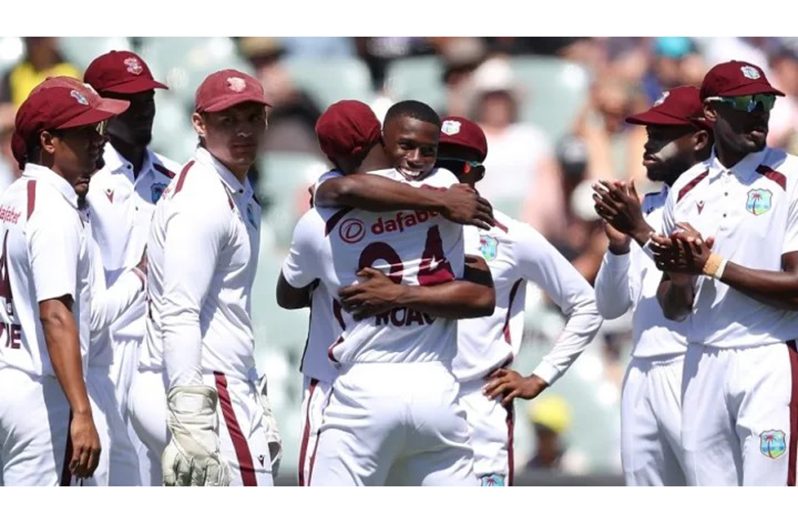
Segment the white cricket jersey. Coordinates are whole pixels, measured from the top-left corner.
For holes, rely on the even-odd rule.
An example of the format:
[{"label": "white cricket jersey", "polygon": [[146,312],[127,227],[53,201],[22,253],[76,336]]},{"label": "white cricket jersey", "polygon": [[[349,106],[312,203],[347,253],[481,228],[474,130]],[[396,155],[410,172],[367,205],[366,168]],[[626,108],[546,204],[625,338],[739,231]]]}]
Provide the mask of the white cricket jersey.
[{"label": "white cricket jersey", "polygon": [[[371,266],[387,274],[398,283],[414,285],[428,285],[446,282],[462,277],[464,264],[463,226],[448,221],[438,214],[424,211],[406,211],[375,213],[348,208],[340,209],[313,208],[302,217],[295,228],[291,249],[282,269],[283,275],[291,286],[301,289],[318,277],[331,300],[335,298],[340,287],[356,283],[358,269]],[[336,305],[330,303],[333,314],[343,327],[341,336],[325,351],[332,363],[452,361],[456,348],[456,321],[436,317],[402,307],[357,323]],[[421,181],[407,182],[396,170],[388,169],[372,173],[418,187],[423,186],[446,188],[459,182],[453,174],[445,170],[437,170]]]},{"label": "white cricket jersey", "polygon": [[0,300],[3,304],[0,314],[0,367],[13,367],[35,376],[54,375],[39,314],[39,302],[68,295],[74,300],[72,309],[79,330],[80,348],[84,373],[88,362],[90,318],[90,306],[89,265],[87,239],[78,209],[76,193],[70,184],[50,169],[28,162],[21,177],[4,192],[0,201],[0,239],[2,251],[0,255]]},{"label": "white cricket jersey", "polygon": [[[146,151],[145,159],[138,176],[134,177],[133,165],[112,147],[110,142],[105,145],[104,154],[105,166],[93,175],[87,199],[90,204],[93,236],[100,248],[107,281],[110,286],[124,273],[140,261],[148,237],[155,204],[180,169],[180,165],[150,150]],[[113,334],[140,339],[144,337],[146,308],[144,302],[136,302],[112,327]]]},{"label": "white cricket jersey", "polygon": [[[646,358],[668,356],[682,354],[686,351],[686,339],[685,335],[689,321],[679,322],[666,319],[657,299],[657,292],[662,276],[654,261],[636,242],[632,240],[629,253],[618,255],[606,252],[595,282],[596,299],[599,311],[607,319],[615,319],[632,309],[633,339],[632,356]],[[668,195],[668,186],[664,185],[660,192],[647,194],[644,198],[641,206],[646,222],[656,231],[661,231],[664,206]]]},{"label": "white cricket jersey", "polygon": [[[749,154],[729,170],[716,159],[714,148],[710,158],[682,174],[672,188],[667,200],[663,217],[663,230],[667,235],[675,231],[677,222],[688,222],[706,238],[715,237],[714,252],[746,268],[774,271],[782,271],[781,258],[784,253],[798,251],[798,158],[778,149],[766,148],[759,152]],[[715,348],[745,348],[792,340],[798,338],[798,313],[776,308],[753,299],[713,278],[699,275],[691,320],[687,332],[687,341]]]},{"label": "white cricket jersey", "polygon": [[587,282],[565,258],[539,233],[530,225],[513,219],[494,209],[495,226],[488,231],[466,226],[466,253],[481,254],[490,268],[496,294],[496,304],[493,316],[460,320],[458,327],[458,349],[453,368],[455,376],[462,382],[487,376],[490,372],[511,362],[519,352],[522,338],[527,280],[538,285],[558,306],[569,319],[554,346],[533,372],[549,384],[557,380],[572,364],[595,335],[602,322],[596,307],[593,290]]},{"label": "white cricket jersey", "polygon": [[146,307],[144,288],[146,281],[145,276],[136,268],[127,270],[118,277],[113,285],[108,286],[102,261],[101,249],[92,236],[91,231],[92,224],[89,210],[81,213],[84,221],[89,252],[89,283],[91,291],[90,342],[89,366],[96,367],[109,367],[113,361],[113,354],[109,329],[112,323],[128,310],[131,306],[138,305]]},{"label": "white cricket jersey", "polygon": [[171,386],[194,383],[201,378],[199,372],[219,371],[245,380],[256,378],[253,329],[251,319],[251,291],[258,259],[261,209],[248,180],[243,184],[204,148],[198,147],[194,155],[164,192],[156,207],[148,247],[148,311],[145,349],[142,353],[140,367],[152,369],[166,368]]}]

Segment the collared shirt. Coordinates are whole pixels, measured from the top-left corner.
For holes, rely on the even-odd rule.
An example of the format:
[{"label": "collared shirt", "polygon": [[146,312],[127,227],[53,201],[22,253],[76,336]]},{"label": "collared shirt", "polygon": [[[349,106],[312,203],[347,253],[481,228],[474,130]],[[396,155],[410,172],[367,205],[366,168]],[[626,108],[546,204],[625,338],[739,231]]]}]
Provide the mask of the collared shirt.
[{"label": "collared shirt", "polygon": [[258,259],[261,208],[255,199],[253,189],[248,180],[243,183],[205,149],[200,147],[164,192],[156,207],[147,249],[148,261],[148,295],[149,309],[146,322],[145,348],[141,356],[141,367],[159,369],[165,367],[171,385],[201,384],[201,373],[218,371],[244,379],[256,378],[254,355],[254,338],[251,317],[251,291]]},{"label": "collared shirt", "polygon": [[536,284],[555,302],[568,319],[556,343],[533,372],[551,385],[568,369],[594,337],[603,321],[597,310],[593,289],[571,264],[535,229],[494,209],[495,225],[488,231],[466,226],[466,253],[480,255],[486,260],[493,279],[496,295],[496,308],[491,316],[459,320],[458,329],[458,351],[454,361],[453,372],[460,382],[487,376],[491,371],[508,364],[517,356],[522,339],[527,281]]},{"label": "collared shirt", "polygon": [[[179,170],[180,165],[150,150],[146,151],[144,162],[137,177],[133,171],[133,165],[107,142],[104,152],[105,167],[92,176],[88,196],[92,225],[92,234],[100,249],[106,280],[110,286],[125,272],[139,263],[145,247],[156,202]],[[145,308],[142,301],[130,309],[112,326],[113,335],[140,338],[144,336],[144,320]]]},{"label": "collared shirt", "polygon": [[[456,351],[456,320],[436,317],[405,307],[394,308],[389,312],[357,322],[337,302],[338,288],[358,282],[356,274],[361,267],[370,266],[387,274],[395,281],[412,285],[432,285],[462,277],[464,265],[463,237],[462,226],[448,221],[436,213],[417,211],[405,211],[377,213],[353,209],[315,208],[307,212],[296,225],[289,253],[281,269],[288,284],[300,289],[318,278],[321,284],[313,293],[314,313],[322,298],[332,300],[327,304],[335,320],[333,333],[341,335],[336,339],[325,340],[323,336],[315,336],[312,329],[303,360],[303,372],[313,378],[331,365],[335,367],[343,363],[377,362],[394,363],[440,361],[450,363]],[[440,168],[423,180],[408,182],[393,168],[372,173],[415,186],[448,187],[458,182],[456,176]],[[330,335],[329,328],[318,333]]]},{"label": "collared shirt", "polygon": [[[798,251],[798,158],[778,149],[766,148],[756,153],[752,153],[730,168],[724,167],[713,153],[708,160],[695,166],[679,177],[667,199],[663,217],[663,231],[667,234],[675,232],[677,222],[688,222],[706,238],[714,237],[715,243],[712,250],[730,261],[750,269],[782,271],[781,259],[783,254]],[[700,276],[697,280],[696,295],[686,341],[716,348],[743,348],[787,341],[798,337],[798,313],[772,307],[747,296],[716,279]]]},{"label": "collared shirt", "polygon": [[0,290],[0,367],[11,367],[27,372],[33,376],[54,375],[39,312],[39,302],[69,295],[73,301],[72,309],[78,328],[81,355],[85,372],[89,353],[90,307],[89,266],[86,234],[78,211],[77,196],[73,188],[65,179],[46,167],[28,162],[21,177],[6,190],[0,200],[0,238],[2,242]]},{"label": "collared shirt", "polygon": [[[650,358],[683,354],[686,350],[686,340],[685,335],[689,322],[677,322],[666,319],[657,299],[657,292],[662,276],[654,261],[636,242],[632,241],[629,253],[618,255],[612,253],[608,250],[605,254],[595,282],[596,299],[599,310],[606,319],[614,319],[632,309],[633,339],[632,356]],[[669,192],[667,185],[663,185],[661,192],[647,194],[644,198],[641,206],[646,222],[656,231],[661,230],[664,206]]]}]

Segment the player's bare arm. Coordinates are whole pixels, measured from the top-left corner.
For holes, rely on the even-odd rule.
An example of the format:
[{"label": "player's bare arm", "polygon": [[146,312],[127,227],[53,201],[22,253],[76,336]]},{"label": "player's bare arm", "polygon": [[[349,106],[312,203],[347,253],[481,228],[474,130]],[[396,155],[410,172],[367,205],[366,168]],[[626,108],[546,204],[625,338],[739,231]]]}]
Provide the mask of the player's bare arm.
[{"label": "player's bare arm", "polygon": [[502,405],[509,406],[515,398],[519,398],[530,400],[536,397],[547,388],[549,384],[544,380],[535,374],[525,377],[513,369],[501,368],[491,373],[487,379],[487,383],[484,388],[484,394],[491,399],[501,398]]},{"label": "player's bare arm", "polygon": [[72,446],[72,452],[68,464],[70,472],[78,478],[90,477],[98,465],[101,448],[98,434],[95,427],[82,371],[78,329],[71,311],[72,299],[69,295],[58,298],[45,300],[39,303],[39,311],[47,348],[55,374],[69,403],[72,416],[69,429]]},{"label": "player's bare arm", "polygon": [[488,230],[494,225],[492,205],[471,187],[465,184],[457,184],[447,189],[436,189],[425,187],[418,188],[379,176],[366,174],[353,174],[325,180],[318,188],[315,195],[315,204],[324,207],[352,207],[367,211],[378,212],[400,210],[418,210],[439,212],[450,221],[466,225],[472,225]]},{"label": "player's bare arm", "polygon": [[631,236],[641,246],[647,242],[651,234],[655,232],[645,220],[642,213],[640,200],[633,181],[628,184],[621,182],[610,182],[602,180],[593,185],[594,192],[593,196],[595,210],[606,222],[619,232]]},{"label": "player's bare arm", "polygon": [[363,281],[340,289],[339,294],[343,308],[353,314],[354,319],[359,320],[382,313],[396,307],[408,307],[438,317],[452,319],[472,318],[492,315],[495,307],[495,292],[490,271],[484,259],[474,256],[466,256],[466,266],[463,279],[432,286],[421,286],[397,284],[380,271],[372,268],[364,268],[357,274]]},{"label": "player's bare arm", "polygon": [[286,280],[281,271],[276,288],[276,297],[278,305],[283,308],[290,310],[299,309],[310,306],[312,290],[318,285],[318,279],[306,286],[301,288],[296,288],[290,285]]}]

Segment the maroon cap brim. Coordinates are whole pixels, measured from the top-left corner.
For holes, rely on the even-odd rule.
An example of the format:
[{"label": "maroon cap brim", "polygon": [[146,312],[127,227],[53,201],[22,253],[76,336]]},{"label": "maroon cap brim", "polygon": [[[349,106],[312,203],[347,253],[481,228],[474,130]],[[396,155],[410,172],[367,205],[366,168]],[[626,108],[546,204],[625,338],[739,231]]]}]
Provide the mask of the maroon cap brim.
[{"label": "maroon cap brim", "polygon": [[770,86],[759,84],[749,84],[724,91],[719,96],[741,96],[759,94],[772,94],[778,96],[785,96],[784,93]]},{"label": "maroon cap brim", "polygon": [[628,123],[638,125],[654,125],[677,126],[688,126],[693,125],[692,121],[688,119],[674,116],[651,110],[629,116],[624,120]]},{"label": "maroon cap brim", "polygon": [[57,127],[57,129],[64,129],[78,127],[86,125],[95,124],[113,117],[124,112],[130,106],[130,102],[123,100],[103,99],[97,107],[91,108]]},{"label": "maroon cap brim", "polygon": [[256,95],[251,93],[242,93],[240,94],[222,98],[202,109],[203,112],[218,112],[243,103],[252,102],[271,107],[271,103],[263,96]]},{"label": "maroon cap brim", "polygon": [[136,78],[136,79],[124,82],[117,85],[105,87],[101,92],[106,92],[124,94],[132,94],[149,91],[155,89],[169,89],[166,85],[160,82],[147,78]]}]

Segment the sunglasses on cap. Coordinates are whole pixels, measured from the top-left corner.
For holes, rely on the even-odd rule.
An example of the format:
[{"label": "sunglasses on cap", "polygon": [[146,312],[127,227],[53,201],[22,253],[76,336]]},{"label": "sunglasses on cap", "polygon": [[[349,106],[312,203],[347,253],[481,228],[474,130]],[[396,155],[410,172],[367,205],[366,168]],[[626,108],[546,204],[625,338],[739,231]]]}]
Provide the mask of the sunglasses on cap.
[{"label": "sunglasses on cap", "polygon": [[472,160],[465,160],[457,158],[445,157],[438,157],[436,163],[438,167],[444,168],[456,174],[460,173],[463,174],[468,174],[477,169],[482,169],[484,175],[484,166],[481,162]]},{"label": "sunglasses on cap", "polygon": [[768,112],[774,107],[776,99],[775,94],[756,94],[752,95],[732,96],[725,97],[723,96],[715,96],[706,98],[706,101],[715,101],[729,105],[734,109],[738,111],[744,111],[749,113],[755,111],[761,104],[761,110]]},{"label": "sunglasses on cap", "polygon": [[77,134],[83,134],[92,131],[105,138],[105,136],[109,120],[104,120],[95,124],[91,124],[77,127],[62,129],[51,130],[50,132],[53,134],[62,136],[69,132],[73,132]]}]

